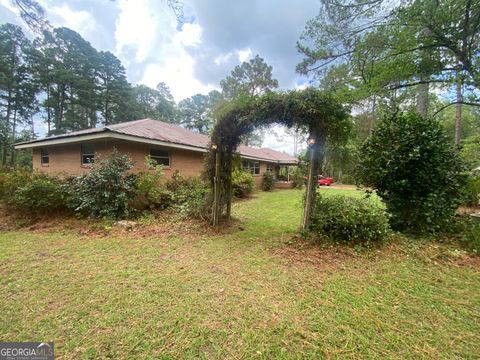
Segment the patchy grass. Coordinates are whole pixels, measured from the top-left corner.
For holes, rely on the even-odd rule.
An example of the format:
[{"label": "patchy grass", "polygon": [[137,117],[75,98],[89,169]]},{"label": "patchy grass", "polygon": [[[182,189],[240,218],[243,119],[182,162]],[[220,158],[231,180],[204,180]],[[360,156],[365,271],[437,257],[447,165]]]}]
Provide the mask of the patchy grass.
[{"label": "patchy grass", "polygon": [[[477,358],[480,341],[480,287],[479,262],[453,245],[409,240],[400,237],[385,248],[359,253],[345,247],[317,248],[294,238],[300,224],[302,191],[291,190],[257,194],[253,200],[236,203],[233,211],[238,220],[233,227],[217,233],[196,222],[177,223],[164,219],[157,225],[146,225],[132,232],[121,231],[89,232],[80,228],[0,232],[0,285],[2,289],[0,304],[0,341],[55,340],[58,358],[211,358],[225,359],[256,358],[428,358],[432,359]],[[325,189],[325,195],[346,191],[353,196],[362,196],[353,190]]]}]

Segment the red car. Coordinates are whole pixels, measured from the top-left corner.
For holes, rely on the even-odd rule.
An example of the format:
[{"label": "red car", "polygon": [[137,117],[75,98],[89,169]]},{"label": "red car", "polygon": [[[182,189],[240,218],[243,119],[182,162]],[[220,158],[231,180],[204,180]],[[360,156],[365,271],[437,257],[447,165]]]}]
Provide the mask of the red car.
[{"label": "red car", "polygon": [[327,177],[319,176],[318,183],[319,186],[325,185],[326,186],[330,186],[334,181],[335,180],[331,177]]}]

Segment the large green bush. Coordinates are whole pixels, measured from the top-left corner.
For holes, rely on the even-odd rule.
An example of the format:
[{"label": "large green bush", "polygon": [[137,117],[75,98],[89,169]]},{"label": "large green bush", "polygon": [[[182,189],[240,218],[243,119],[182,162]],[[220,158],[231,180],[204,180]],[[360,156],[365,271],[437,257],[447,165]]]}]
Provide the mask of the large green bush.
[{"label": "large green bush", "polygon": [[383,120],[377,127],[370,138],[361,146],[359,163],[357,169],[357,179],[361,184],[373,188],[384,201],[390,214],[392,228],[417,232],[438,231],[451,219],[462,200],[461,195],[466,183],[462,162],[443,132],[442,128],[436,120],[422,117],[414,113],[400,113]]},{"label": "large green bush", "polygon": [[137,194],[135,203],[141,208],[154,208],[165,209],[170,206],[173,200],[172,198],[172,194],[165,186],[163,167],[152,162],[152,161],[148,156],[145,160],[146,165],[150,170],[143,171],[138,174],[137,181],[135,185]]},{"label": "large green bush", "polygon": [[384,209],[375,204],[369,198],[355,198],[339,195],[326,197],[317,195],[310,230],[315,233],[321,236],[325,236],[336,242],[340,243],[363,244],[368,245],[386,240],[390,232],[388,217]]},{"label": "large green bush", "polygon": [[275,177],[274,173],[270,171],[266,171],[263,175],[262,190],[266,191],[270,191],[273,190],[275,181]]},{"label": "large green bush", "polygon": [[234,169],[232,173],[232,190],[234,196],[240,198],[244,198],[251,194],[253,190],[254,186],[254,179],[252,174],[248,172],[238,169]]},{"label": "large green bush", "polygon": [[0,174],[0,198],[3,202],[7,203],[9,199],[13,197],[17,189],[21,186],[29,182],[33,174],[32,172],[19,170],[21,171],[17,171],[5,172]]},{"label": "large green bush", "polygon": [[37,172],[15,171],[16,172],[5,173],[0,176],[0,195],[9,208],[19,211],[28,211],[29,213],[42,214],[66,208],[66,204],[67,194],[61,180],[59,178],[42,173]]},{"label": "large green bush", "polygon": [[114,219],[123,218],[131,212],[130,203],[135,198],[135,185],[137,176],[128,172],[133,166],[131,159],[126,155],[120,154],[115,150],[106,158],[100,159],[93,164],[90,172],[73,178],[66,184],[66,188],[69,190],[70,196],[69,206],[73,208],[76,212],[85,214],[89,216]]},{"label": "large green bush", "polygon": [[171,194],[172,200],[172,205],[183,217],[206,218],[210,215],[211,193],[209,186],[199,177],[184,177],[177,171],[172,176],[165,184],[166,190]]},{"label": "large green bush", "polygon": [[301,189],[306,183],[307,171],[305,165],[300,165],[298,166],[293,168],[290,173],[290,179],[293,183],[294,188]]}]

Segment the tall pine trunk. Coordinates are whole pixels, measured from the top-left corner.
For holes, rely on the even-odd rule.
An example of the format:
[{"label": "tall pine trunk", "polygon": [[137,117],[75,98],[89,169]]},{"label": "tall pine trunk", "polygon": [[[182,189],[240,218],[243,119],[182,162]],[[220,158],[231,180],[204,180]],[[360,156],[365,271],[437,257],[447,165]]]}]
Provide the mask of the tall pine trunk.
[{"label": "tall pine trunk", "polygon": [[[423,118],[427,117],[428,113],[428,106],[429,98],[428,100],[429,90],[429,84],[427,83],[423,83],[418,86],[417,103],[417,111]],[[426,79],[422,77],[421,81],[426,81]]]},{"label": "tall pine trunk", "polygon": [[371,135],[373,131],[375,125],[375,121],[376,103],[376,95],[374,95],[373,98],[372,109],[370,122],[369,133]]},{"label": "tall pine trunk", "polygon": [[16,141],[16,137],[17,117],[17,111],[16,107],[15,107],[13,115],[12,130],[12,136],[11,147],[10,152],[11,150],[10,166],[13,167],[15,166],[16,156],[16,152],[14,149],[14,145]]},{"label": "tall pine trunk", "polygon": [[461,132],[462,128],[461,126],[462,116],[462,106],[463,98],[462,89],[463,81],[460,69],[458,72],[457,70],[456,93],[456,108],[455,131],[455,146],[457,149],[460,145],[461,139]]},{"label": "tall pine trunk", "polygon": [[[428,114],[429,96],[429,82],[428,84],[429,77],[428,70],[428,66],[430,55],[428,51],[424,49],[421,51],[420,60],[420,83],[418,86],[417,101],[416,108],[417,106],[417,111],[422,117],[426,118]],[[421,31],[422,36],[428,37],[431,33],[428,28],[424,28],[422,32]]]},{"label": "tall pine trunk", "polygon": [[8,94],[7,106],[6,117],[6,131],[2,148],[2,159],[1,163],[3,168],[7,165],[9,142],[9,136],[10,120],[12,109],[12,93],[11,89],[9,89]]}]

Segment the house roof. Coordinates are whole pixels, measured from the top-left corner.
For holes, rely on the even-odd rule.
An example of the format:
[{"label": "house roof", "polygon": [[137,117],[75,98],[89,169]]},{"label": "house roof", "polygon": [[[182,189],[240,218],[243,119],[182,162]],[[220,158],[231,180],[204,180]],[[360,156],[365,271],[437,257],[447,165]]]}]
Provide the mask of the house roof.
[{"label": "house roof", "polygon": [[[208,136],[196,133],[176,125],[156,120],[146,119],[132,121],[106,126],[102,128],[94,128],[53,136],[42,139],[14,144],[16,149],[27,148],[32,148],[50,145],[75,142],[98,139],[108,137],[155,144],[174,147],[179,147],[197,151],[205,152],[209,144],[210,140]],[[298,163],[298,159],[292,156],[269,148],[256,148],[240,145],[237,150],[241,157],[265,160],[283,164],[294,164]]]}]

